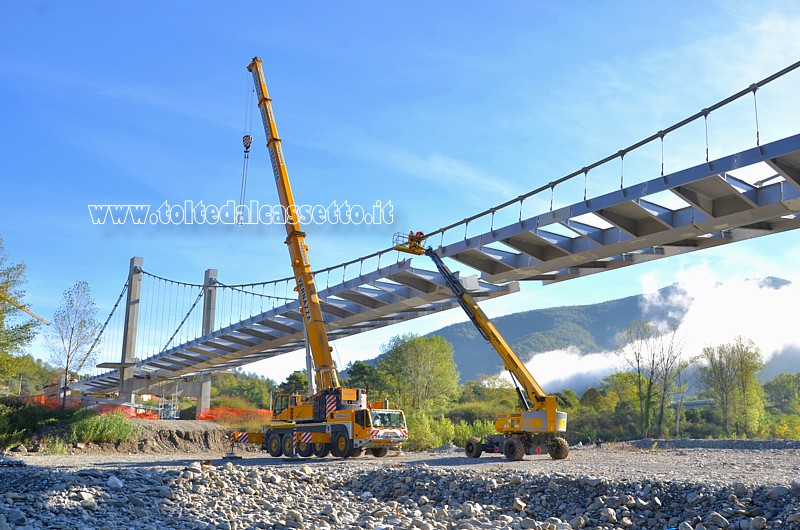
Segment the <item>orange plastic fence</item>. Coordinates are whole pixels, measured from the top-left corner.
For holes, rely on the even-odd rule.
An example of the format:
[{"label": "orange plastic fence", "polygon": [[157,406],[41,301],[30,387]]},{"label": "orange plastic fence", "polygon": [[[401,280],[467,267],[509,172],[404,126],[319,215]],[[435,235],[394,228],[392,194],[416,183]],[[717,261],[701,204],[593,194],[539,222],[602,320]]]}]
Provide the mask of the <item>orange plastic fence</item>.
[{"label": "orange plastic fence", "polygon": [[[93,409],[97,410],[102,414],[116,411],[120,412],[129,418],[154,419],[158,419],[158,415],[149,410],[143,409],[135,409],[131,407],[111,404],[105,404],[96,403],[88,405]],[[35,403],[47,408],[53,409],[62,407],[62,399],[57,397],[49,397],[43,394],[31,396],[12,396],[7,399],[20,403]],[[79,397],[68,396],[66,401],[65,408],[72,409],[85,405]]]},{"label": "orange plastic fence", "polygon": [[205,420],[231,421],[251,421],[249,420],[267,421],[271,420],[273,416],[273,411],[266,409],[238,409],[227,407],[214,407],[203,410],[196,419]]}]

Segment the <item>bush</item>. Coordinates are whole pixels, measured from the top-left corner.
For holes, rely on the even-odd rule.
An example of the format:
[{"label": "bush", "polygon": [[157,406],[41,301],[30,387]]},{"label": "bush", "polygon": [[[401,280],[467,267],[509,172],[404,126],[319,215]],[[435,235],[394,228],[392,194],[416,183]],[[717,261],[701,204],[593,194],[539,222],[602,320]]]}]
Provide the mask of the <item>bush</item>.
[{"label": "bush", "polygon": [[135,425],[119,411],[102,414],[98,414],[89,409],[83,409],[75,414],[75,419],[70,428],[70,442],[116,443],[126,441],[132,438],[136,431]]},{"label": "bush", "polygon": [[409,434],[409,438],[405,447],[411,451],[423,451],[441,446],[441,440],[433,430],[431,425],[432,421],[430,417],[425,414],[411,414],[407,419]]},{"label": "bush", "polygon": [[244,398],[240,397],[224,395],[220,395],[211,401],[211,406],[215,408],[223,408],[242,409],[251,410],[258,409],[256,405]]},{"label": "bush", "polygon": [[479,420],[471,424],[463,421],[461,421],[454,426],[454,431],[453,444],[459,447],[464,447],[465,443],[468,438],[475,437],[481,439],[486,435],[495,433],[495,426],[493,422]]},{"label": "bush", "polygon": [[40,445],[40,451],[44,454],[62,455],[67,453],[66,442],[60,437],[57,436],[53,437],[46,437],[41,440]]},{"label": "bush", "polygon": [[39,432],[42,426],[55,424],[58,419],[68,417],[73,413],[69,410],[53,409],[32,403],[19,403],[8,402],[0,405],[0,448],[7,447],[13,447],[29,440],[31,436]]},{"label": "bush", "polygon": [[449,419],[453,422],[463,421],[472,424],[478,421],[484,422],[486,421],[493,422],[497,415],[498,410],[497,405],[491,403],[474,401],[472,402],[454,404],[446,414]]},{"label": "bush", "polygon": [[438,419],[432,419],[430,422],[431,431],[439,438],[439,443],[436,447],[445,444],[452,444],[455,434],[454,424],[446,417],[441,417]]}]

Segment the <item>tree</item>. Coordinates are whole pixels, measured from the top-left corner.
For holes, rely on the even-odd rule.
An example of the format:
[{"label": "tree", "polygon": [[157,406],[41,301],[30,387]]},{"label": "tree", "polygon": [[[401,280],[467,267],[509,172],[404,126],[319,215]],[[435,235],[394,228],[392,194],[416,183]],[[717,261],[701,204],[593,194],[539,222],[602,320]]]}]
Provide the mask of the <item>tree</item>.
[{"label": "tree", "polygon": [[687,369],[696,362],[696,359],[679,361],[675,369],[675,386],[678,399],[675,416],[675,436],[680,437],[680,423],[683,412],[683,405],[688,388],[688,383],[691,376]]},{"label": "tree", "polygon": [[36,328],[38,324],[35,320],[26,318],[20,322],[16,320],[22,313],[20,309],[25,292],[21,287],[25,282],[25,263],[10,263],[4,249],[2,237],[0,237],[0,381],[5,381],[12,377],[18,376],[18,362],[15,354],[19,353],[34,339]]},{"label": "tree", "polygon": [[732,426],[736,426],[740,434],[753,431],[757,426],[758,421],[763,413],[763,402],[761,398],[761,388],[757,380],[757,373],[763,366],[763,359],[759,350],[752,341],[737,337],[733,342],[715,347],[705,347],[700,358],[705,362],[699,369],[698,375],[700,384],[714,400],[721,413],[723,428],[726,434],[732,434]]},{"label": "tree", "polygon": [[583,396],[579,399],[582,406],[595,408],[596,409],[600,401],[601,396],[598,390],[594,387],[590,387],[585,390]]},{"label": "tree", "polygon": [[293,371],[279,387],[280,391],[284,393],[289,393],[306,394],[308,387],[308,379],[305,371]]},{"label": "tree", "polygon": [[642,438],[649,438],[652,420],[652,410],[656,389],[656,381],[658,366],[658,360],[656,356],[655,340],[657,336],[657,331],[651,323],[639,320],[631,323],[625,331],[624,344],[620,352],[625,361],[637,376],[636,383],[639,412],[639,422],[640,434]]},{"label": "tree", "polygon": [[407,334],[393,337],[388,344],[382,347],[383,356],[379,360],[377,368],[385,389],[404,406],[421,411],[428,410],[438,405],[443,405],[457,398],[459,391],[458,382],[459,374],[453,358],[453,346],[443,338],[437,336],[421,337],[414,334]]},{"label": "tree", "polygon": [[98,333],[100,325],[95,318],[97,311],[94,300],[91,295],[89,284],[85,281],[77,281],[73,286],[64,292],[61,305],[54,314],[52,325],[47,341],[51,354],[51,360],[54,365],[62,369],[64,380],[64,389],[62,407],[66,407],[66,387],[69,383],[71,374],[79,374],[83,368],[94,362],[94,356],[91,347]]},{"label": "tree", "polygon": [[800,404],[800,372],[789,373],[783,372],[778,374],[771,380],[767,382],[763,385],[766,396],[771,406],[777,409],[781,412],[788,414],[800,412],[797,405]]},{"label": "tree", "polygon": [[350,363],[347,367],[347,375],[346,386],[353,388],[361,388],[366,389],[368,395],[378,396],[381,392],[381,387],[380,378],[375,367],[363,361],[357,361]]},{"label": "tree", "polygon": [[664,436],[664,430],[668,398],[675,381],[676,371],[682,351],[682,342],[677,333],[677,327],[673,326],[666,332],[649,322],[639,320],[631,323],[625,331],[624,344],[620,352],[632,371],[637,375],[637,393],[641,436],[646,438],[654,434]]}]

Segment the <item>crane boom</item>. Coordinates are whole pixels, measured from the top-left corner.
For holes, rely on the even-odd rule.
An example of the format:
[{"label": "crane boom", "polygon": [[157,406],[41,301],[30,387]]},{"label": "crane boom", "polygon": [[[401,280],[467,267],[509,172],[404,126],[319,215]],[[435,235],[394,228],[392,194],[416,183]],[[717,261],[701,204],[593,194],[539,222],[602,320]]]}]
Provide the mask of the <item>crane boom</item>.
[{"label": "crane boom", "polygon": [[0,292],[0,296],[5,300],[11,305],[27,314],[42,323],[48,326],[52,324],[49,321],[40,316],[17,302],[10,297]]},{"label": "crane boom", "polygon": [[296,205],[294,199],[271,103],[268,92],[262,67],[262,60],[256,56],[247,68],[253,76],[258,102],[267,139],[267,146],[280,200],[285,216],[284,222],[287,235],[286,243],[288,247],[302,313],[308,338],[308,342],[316,368],[318,385],[320,389],[340,387],[333,361],[322,312],[321,306],[308,256],[308,248],[305,242],[305,234],[301,229]]}]

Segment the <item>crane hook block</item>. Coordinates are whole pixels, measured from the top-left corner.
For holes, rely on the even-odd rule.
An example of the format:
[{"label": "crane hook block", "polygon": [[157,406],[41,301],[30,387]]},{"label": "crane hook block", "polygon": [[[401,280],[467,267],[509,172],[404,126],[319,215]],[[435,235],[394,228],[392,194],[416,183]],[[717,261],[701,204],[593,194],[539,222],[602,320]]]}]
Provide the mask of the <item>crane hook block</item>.
[{"label": "crane hook block", "polygon": [[246,151],[250,149],[252,142],[252,136],[250,135],[244,135],[243,138],[243,144]]}]

